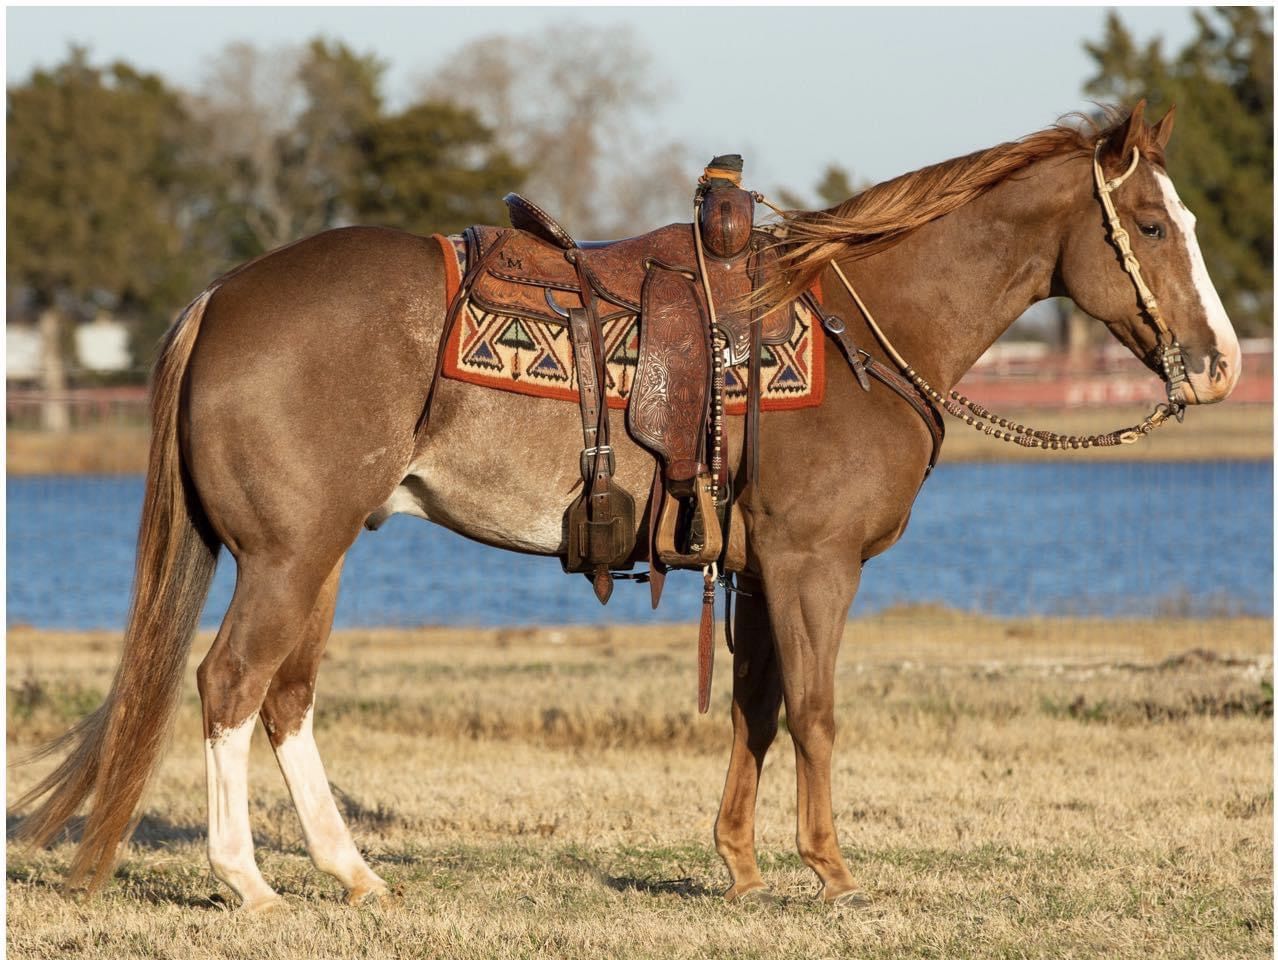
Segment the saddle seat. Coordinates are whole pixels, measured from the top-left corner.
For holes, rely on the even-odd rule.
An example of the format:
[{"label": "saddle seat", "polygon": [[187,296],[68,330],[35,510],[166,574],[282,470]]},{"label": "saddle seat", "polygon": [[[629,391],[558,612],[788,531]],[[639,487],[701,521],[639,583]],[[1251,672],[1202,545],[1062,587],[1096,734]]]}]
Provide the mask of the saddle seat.
[{"label": "saddle seat", "polygon": [[508,207],[509,217],[511,226],[539,237],[549,243],[566,250],[577,248],[582,249],[600,249],[623,241],[613,240],[577,241],[549,214],[542,207],[516,193],[511,192],[503,198]]}]

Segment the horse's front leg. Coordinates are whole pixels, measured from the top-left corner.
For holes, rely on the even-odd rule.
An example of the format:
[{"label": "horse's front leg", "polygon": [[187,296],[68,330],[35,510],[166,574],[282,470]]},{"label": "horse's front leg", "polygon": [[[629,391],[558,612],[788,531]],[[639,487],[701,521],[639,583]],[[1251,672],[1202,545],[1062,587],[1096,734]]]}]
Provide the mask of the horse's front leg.
[{"label": "horse's front leg", "polygon": [[831,794],[831,759],[834,739],[835,663],[849,608],[859,582],[860,566],[846,557],[796,551],[772,559],[764,568],[767,603],[778,655],[788,728],[795,746],[797,774],[797,845],[801,858],[822,880],[821,898],[829,902],[856,895],[858,889],[839,848],[833,818]]},{"label": "horse's front leg", "polygon": [[734,737],[729,767],[714,833],[717,850],[728,868],[733,883],[725,896],[731,900],[765,887],[756,861],[754,825],[758,782],[766,753],[775,738],[781,697],[781,686],[771,627],[761,583],[743,577],[734,624],[733,685],[732,721]]}]

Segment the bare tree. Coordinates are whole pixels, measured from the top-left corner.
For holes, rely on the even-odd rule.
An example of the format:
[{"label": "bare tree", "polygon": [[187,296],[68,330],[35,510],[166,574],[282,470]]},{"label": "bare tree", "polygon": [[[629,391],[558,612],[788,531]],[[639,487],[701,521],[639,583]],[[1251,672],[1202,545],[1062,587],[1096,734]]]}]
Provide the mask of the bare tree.
[{"label": "bare tree", "polygon": [[353,180],[359,175],[357,139],[380,112],[379,82],[384,65],[370,55],[358,55],[344,46],[315,39],[305,48],[260,49],[248,43],[232,43],[213,61],[196,103],[211,129],[210,148],[229,172],[228,200],[258,249],[265,250],[346,221]]},{"label": "bare tree", "polygon": [[650,112],[664,92],[652,76],[651,59],[627,27],[602,29],[573,23],[554,25],[533,36],[488,35],[465,45],[422,83],[426,95],[473,108],[515,160],[531,168],[526,190],[576,233],[592,236],[646,229],[674,216],[686,216],[696,170],[685,160],[686,150],[652,130]]},{"label": "bare tree", "polygon": [[264,50],[243,42],[229,44],[211,63],[195,103],[210,127],[210,150],[232,174],[229,201],[241,210],[244,224],[261,250],[270,249],[295,238],[294,214],[283,194],[283,157],[279,146],[301,110],[302,90],[298,79],[299,51],[291,48]]}]

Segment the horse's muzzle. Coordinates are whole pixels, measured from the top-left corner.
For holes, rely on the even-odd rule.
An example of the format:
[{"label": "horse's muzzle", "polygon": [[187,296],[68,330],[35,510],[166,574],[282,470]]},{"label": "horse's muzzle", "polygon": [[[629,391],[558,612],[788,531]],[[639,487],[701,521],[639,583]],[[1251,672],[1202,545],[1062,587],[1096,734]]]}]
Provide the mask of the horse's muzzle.
[{"label": "horse's muzzle", "polygon": [[1190,364],[1186,385],[1183,391],[1185,404],[1206,404],[1218,402],[1227,398],[1237,384],[1241,371],[1242,362],[1241,351],[1236,348],[1226,353],[1213,348],[1203,364]]}]

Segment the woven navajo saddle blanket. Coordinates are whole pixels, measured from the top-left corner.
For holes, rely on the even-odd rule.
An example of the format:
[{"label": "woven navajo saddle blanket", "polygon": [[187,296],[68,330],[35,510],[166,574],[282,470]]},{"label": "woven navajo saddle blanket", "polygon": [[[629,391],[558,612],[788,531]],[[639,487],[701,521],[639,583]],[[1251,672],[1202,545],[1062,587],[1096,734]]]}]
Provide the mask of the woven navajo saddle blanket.
[{"label": "woven navajo saddle blanket", "polygon": [[[444,347],[442,375],[455,380],[530,396],[577,403],[579,399],[572,339],[565,322],[484,309],[473,300],[466,301]],[[824,394],[824,361],[825,337],[806,303],[796,303],[797,320],[786,342],[761,345],[759,364],[762,371],[760,404],[763,411],[797,409],[821,404]],[[640,346],[639,315],[636,311],[601,320],[608,407],[624,409],[633,387]],[[437,237],[445,250],[449,276],[449,302],[456,296],[467,263],[467,246],[465,236]],[[741,364],[724,370],[725,412],[731,415],[745,414],[747,391],[747,369]]]}]

